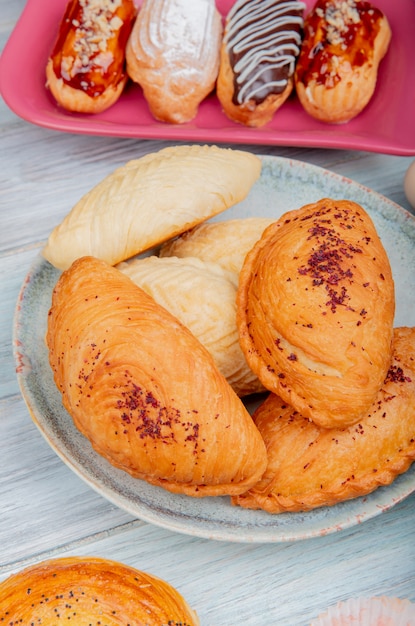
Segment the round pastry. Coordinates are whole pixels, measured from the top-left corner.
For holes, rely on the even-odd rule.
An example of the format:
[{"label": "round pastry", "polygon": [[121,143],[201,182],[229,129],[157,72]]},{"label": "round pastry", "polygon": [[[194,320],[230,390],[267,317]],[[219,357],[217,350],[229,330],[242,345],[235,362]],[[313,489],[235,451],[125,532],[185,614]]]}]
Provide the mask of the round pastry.
[{"label": "round pastry", "polygon": [[232,120],[248,126],[259,127],[269,122],[277,110],[286,100],[293,90],[295,62],[300,51],[305,3],[286,0],[237,0],[226,17],[225,31],[221,50],[220,65],[217,83],[217,95],[225,114]]},{"label": "round pastry", "polygon": [[200,102],[214,89],[219,67],[219,55],[222,36],[222,21],[214,0],[145,0],[142,4],[127,46],[127,70],[132,80],[140,85],[152,114],[157,120],[172,123],[186,123],[196,116]]},{"label": "round pastry", "polygon": [[365,0],[318,0],[313,10],[307,15],[304,25],[304,37],[295,72],[295,86],[298,97],[306,112],[316,119],[331,123],[343,123],[352,119],[364,109],[372,97],[376,87],[379,65],[388,50],[391,35],[391,31],[387,18],[381,11]]},{"label": "round pastry", "polygon": [[161,246],[159,257],[169,257],[174,256],[182,258],[189,257],[196,257],[204,261],[217,263],[226,270],[239,274],[246,255],[260,237],[267,226],[276,220],[264,217],[249,217],[251,218],[235,219],[216,222],[205,222],[198,225],[174,239],[168,241]]},{"label": "round pastry", "polygon": [[237,300],[237,320],[242,348],[248,363],[267,389],[277,394],[296,410],[322,427],[343,427],[355,423],[367,412],[384,380],[390,364],[394,312],[395,308],[394,287],[389,260],[371,219],[361,206],[348,200],[335,200],[326,198],[287,213],[266,229],[262,237],[248,254],[241,272]]},{"label": "round pastry", "polygon": [[234,390],[240,397],[263,391],[263,386],[247,364],[239,343],[239,336],[236,324],[236,296],[238,281],[237,274],[223,269],[220,265],[193,257],[178,258],[150,256],[122,263],[117,267],[173,315],[182,322],[207,349],[213,357],[220,371]]},{"label": "round pastry", "polygon": [[239,494],[255,484],[266,467],[265,445],[246,408],[219,370],[210,353],[182,323],[119,270],[93,257],[83,257],[61,274],[53,293],[46,338],[54,380],[62,396],[62,401],[77,428],[83,433],[96,451],[110,463],[136,477],[175,493],[181,493],[195,497]]},{"label": "round pastry", "polygon": [[246,493],[233,498],[233,503],[246,508],[263,509],[271,513],[305,511],[365,495],[382,486],[390,484],[398,475],[406,471],[415,459],[415,328],[396,328],[394,334],[394,353],[386,378],[367,414],[359,420],[358,424],[344,428],[325,429],[318,426],[300,414],[274,394],[270,394],[263,404],[254,413],[254,420],[266,444],[269,465],[260,481]]},{"label": "round pastry", "polygon": [[58,36],[46,67],[47,85],[58,104],[69,111],[87,113],[100,113],[115,103],[121,94],[128,79],[125,66],[125,48],[135,19],[136,11],[133,0],[105,0],[99,3],[89,0],[70,0],[60,24]]},{"label": "round pastry", "polygon": [[164,580],[115,561],[93,557],[67,557],[48,560],[29,567],[9,577],[0,584],[0,623],[11,624],[54,626],[63,623],[72,623],[78,626],[96,626],[100,624],[107,626],[158,626],[165,624],[188,626],[199,626],[199,620],[196,614],[177,590]]}]

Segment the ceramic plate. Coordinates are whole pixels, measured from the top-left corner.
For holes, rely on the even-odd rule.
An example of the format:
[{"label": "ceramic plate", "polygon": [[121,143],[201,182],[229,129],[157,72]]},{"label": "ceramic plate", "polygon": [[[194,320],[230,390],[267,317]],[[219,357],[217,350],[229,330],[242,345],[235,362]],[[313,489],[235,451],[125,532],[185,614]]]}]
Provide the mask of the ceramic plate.
[{"label": "ceramic plate", "polygon": [[[415,0],[373,0],[374,4],[384,11],[391,25],[393,38],[387,55],[381,64],[376,91],[370,103],[362,113],[348,124],[331,125],[318,122],[307,115],[294,95],[281,107],[271,122],[262,129],[251,129],[232,122],[225,117],[214,94],[201,104],[197,117],[192,122],[182,125],[163,124],[153,120],[140,88],[130,83],[118,102],[108,110],[95,116],[68,113],[58,107],[45,88],[45,68],[67,0],[29,0],[3,52],[0,64],[0,87],[4,100],[15,113],[29,122],[52,129],[74,133],[172,140],[247,143],[270,145],[301,146],[359,149],[392,154],[415,155],[415,65],[413,61],[413,26],[415,22]],[[217,0],[218,9],[225,15],[228,11],[234,0]],[[315,0],[304,0],[310,8]]]},{"label": "ceramic plate", "polygon": [[[60,395],[53,381],[44,340],[52,290],[60,273],[39,256],[25,280],[16,308],[14,345],[17,373],[22,393],[33,419],[51,446],[67,465],[101,495],[138,518],[174,531],[201,537],[240,542],[275,542],[299,540],[342,530],[369,519],[393,506],[415,490],[415,465],[388,487],[380,488],[368,496],[305,513],[286,513],[273,516],[261,511],[253,511],[232,507],[228,497],[196,499],[170,493],[130,476],[115,468],[93,451],[89,443],[75,428],[70,417],[62,407]],[[325,197],[352,199],[361,204],[372,217],[389,255],[395,279],[397,304],[395,326],[414,326],[415,294],[413,287],[413,269],[415,265],[415,218],[396,204],[356,183],[313,165],[277,157],[263,157],[262,174],[247,198],[215,219],[229,219],[253,216],[280,217],[284,212]]]}]

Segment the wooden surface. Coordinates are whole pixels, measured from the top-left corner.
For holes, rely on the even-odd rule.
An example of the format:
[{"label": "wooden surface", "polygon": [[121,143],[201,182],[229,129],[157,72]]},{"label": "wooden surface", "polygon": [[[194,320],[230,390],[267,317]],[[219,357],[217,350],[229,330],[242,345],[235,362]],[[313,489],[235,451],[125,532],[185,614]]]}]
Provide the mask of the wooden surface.
[{"label": "wooden surface", "polygon": [[[121,163],[165,146],[164,142],[70,135],[42,129],[19,119],[0,101],[0,247],[1,269],[0,330],[0,579],[34,562],[60,555],[94,555],[118,560],[159,576],[176,586],[199,615],[202,626],[269,625],[305,626],[319,613],[338,600],[360,595],[391,595],[415,601],[415,494],[381,515],[348,530],[309,540],[266,545],[213,541],[176,533],[142,522],[116,507],[90,488],[64,464],[46,442],[33,423],[19,391],[12,352],[12,334],[14,310],[19,291],[29,267],[45,241],[49,232],[84,193]],[[367,185],[409,210],[403,191],[403,176],[413,158],[349,151],[254,146],[240,146],[259,154],[279,155],[313,163]],[[0,0],[0,45],[2,49],[24,5],[23,0]]]}]

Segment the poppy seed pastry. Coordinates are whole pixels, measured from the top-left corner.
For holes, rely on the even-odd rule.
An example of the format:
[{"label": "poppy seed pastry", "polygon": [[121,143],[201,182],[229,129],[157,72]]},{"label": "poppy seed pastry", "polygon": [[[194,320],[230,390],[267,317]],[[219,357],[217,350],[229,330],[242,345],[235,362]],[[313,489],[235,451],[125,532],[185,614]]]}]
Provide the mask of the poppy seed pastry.
[{"label": "poppy seed pastry", "polygon": [[63,270],[68,268],[74,260],[83,256],[93,256],[114,265],[156,246],[236,204],[245,198],[260,175],[262,163],[260,158],[248,152],[205,145],[181,145],[166,148],[131,161],[112,172],[80,199],[60,224],[53,229],[43,250],[43,256],[54,266]]},{"label": "poppy seed pastry", "polygon": [[195,497],[233,495],[246,490],[258,480],[265,468],[266,456],[264,443],[247,410],[217,367],[211,355],[184,325],[118,269],[92,257],[83,257],[62,273],[54,289],[48,318],[47,343],[51,368],[64,405],[78,430],[88,439],[95,450],[113,465],[136,477],[175,493],[181,493]]},{"label": "poppy seed pastry", "polygon": [[133,0],[104,0],[99,3],[89,0],[70,0],[61,21],[56,41],[47,63],[46,72],[46,85],[60,106],[69,111],[92,114],[100,113],[114,104],[120,96],[128,80],[125,64],[125,48],[137,13]]},{"label": "poppy seed pastry", "polygon": [[241,345],[248,363],[266,388],[278,395],[300,413],[322,427],[329,428],[347,426],[357,422],[367,412],[384,380],[390,364],[394,313],[395,307],[394,286],[389,259],[371,219],[361,206],[351,201],[324,198],[316,202],[287,213],[266,229],[262,237],[248,254],[241,272],[237,300],[237,320]]},{"label": "poppy seed pastry", "polygon": [[415,458],[415,328],[401,327],[394,330],[393,356],[385,379],[373,403],[366,414],[354,425],[344,428],[325,429],[318,426],[297,412],[272,392],[254,414],[254,418],[267,446],[268,466],[261,480],[250,491],[233,499],[233,503],[248,508],[262,508],[271,513],[306,511],[322,506],[330,506],[339,502],[366,495],[381,486],[388,485],[400,474],[408,470]]},{"label": "poppy seed pastry", "polygon": [[301,48],[304,3],[288,0],[236,0],[226,18],[224,37],[221,48],[220,65],[217,83],[217,95],[224,112],[231,120],[252,127],[260,127],[268,123],[292,92],[294,84],[294,72],[296,60]]},{"label": "poppy seed pastry", "polygon": [[377,81],[379,66],[388,49],[392,34],[388,20],[384,13],[365,0],[318,0],[311,12],[306,16],[304,27],[304,36],[295,71],[295,86],[297,95],[306,112],[318,120],[329,123],[345,123],[357,116],[367,105],[375,92]]},{"label": "poppy seed pastry", "polygon": [[74,556],[50,559],[28,567],[10,576],[0,584],[0,623],[11,624],[53,626],[63,623],[69,623],[81,626],[101,625],[110,626],[158,626],[165,624],[188,626],[199,626],[200,622],[196,613],[177,590],[167,582],[155,576],[115,561],[96,557],[78,557]]}]

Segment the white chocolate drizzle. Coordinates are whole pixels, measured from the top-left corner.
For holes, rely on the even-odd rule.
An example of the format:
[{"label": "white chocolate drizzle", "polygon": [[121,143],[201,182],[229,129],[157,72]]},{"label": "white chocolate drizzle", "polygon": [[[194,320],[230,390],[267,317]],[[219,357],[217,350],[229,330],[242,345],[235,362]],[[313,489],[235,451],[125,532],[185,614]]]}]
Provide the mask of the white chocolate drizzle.
[{"label": "white chocolate drizzle", "polygon": [[237,105],[252,99],[262,102],[270,93],[280,93],[286,88],[289,77],[293,75],[296,59],[300,50],[302,35],[304,3],[294,0],[238,0],[232,8],[227,17],[227,25],[224,40],[231,59],[236,59],[233,68],[235,76],[235,93]]}]

